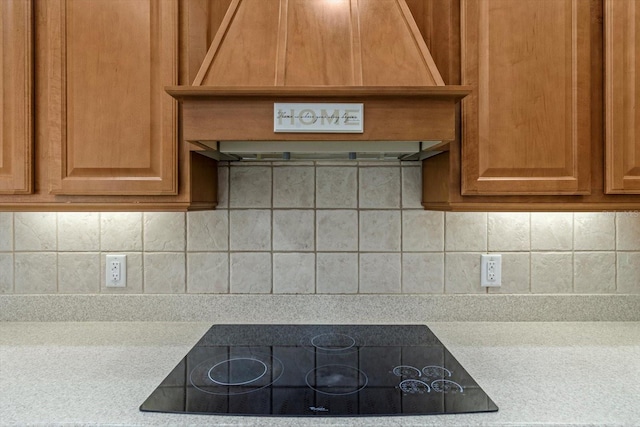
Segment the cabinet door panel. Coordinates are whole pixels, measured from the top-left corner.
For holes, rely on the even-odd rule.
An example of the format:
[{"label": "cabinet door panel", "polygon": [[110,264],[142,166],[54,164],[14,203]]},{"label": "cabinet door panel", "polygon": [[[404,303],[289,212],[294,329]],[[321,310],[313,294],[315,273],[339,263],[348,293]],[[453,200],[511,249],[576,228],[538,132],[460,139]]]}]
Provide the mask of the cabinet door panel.
[{"label": "cabinet door panel", "polygon": [[462,193],[466,195],[551,194],[590,194],[590,5],[588,0],[558,0],[550,1],[528,0],[463,0],[461,12],[462,40],[462,84],[475,86],[474,92],[463,100],[462,179]]},{"label": "cabinet door panel", "polygon": [[164,86],[178,84],[178,3],[173,0],[48,0],[46,4],[49,60],[47,66],[50,152],[53,164],[50,189],[53,194],[82,195],[148,195],[177,193],[177,104],[164,90]]},{"label": "cabinet door panel", "polygon": [[32,0],[0,0],[0,93],[2,97],[0,104],[0,194],[30,194],[33,189],[33,139],[32,94],[33,82],[32,61],[33,53],[32,30]]},{"label": "cabinet door panel", "polygon": [[640,194],[640,3],[636,0],[606,0],[605,5],[606,106],[606,192],[612,194]]}]

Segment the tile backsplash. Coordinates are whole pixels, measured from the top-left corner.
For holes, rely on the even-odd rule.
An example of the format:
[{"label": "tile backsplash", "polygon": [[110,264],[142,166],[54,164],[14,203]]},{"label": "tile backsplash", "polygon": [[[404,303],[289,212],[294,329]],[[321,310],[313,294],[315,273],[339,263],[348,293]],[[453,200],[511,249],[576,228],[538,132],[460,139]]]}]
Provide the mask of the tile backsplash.
[{"label": "tile backsplash", "polygon": [[[220,164],[220,204],[217,211],[181,213],[152,212],[138,213],[0,213],[0,294],[85,294],[108,293],[159,294],[185,293],[280,294],[457,294],[506,293],[511,294],[640,293],[640,212],[612,213],[454,213],[423,211],[420,202],[420,166],[412,163],[295,163]],[[502,287],[488,290],[480,286],[480,253],[503,253]],[[106,254],[127,254],[127,288],[106,288],[104,275]]]}]

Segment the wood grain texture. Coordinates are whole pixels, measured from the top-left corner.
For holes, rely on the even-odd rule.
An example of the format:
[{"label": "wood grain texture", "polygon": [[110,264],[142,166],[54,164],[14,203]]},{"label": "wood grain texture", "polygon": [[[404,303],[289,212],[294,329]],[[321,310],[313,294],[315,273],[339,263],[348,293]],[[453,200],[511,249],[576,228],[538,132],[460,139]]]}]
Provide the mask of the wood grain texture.
[{"label": "wood grain texture", "polygon": [[606,150],[606,192],[610,194],[640,194],[640,2],[633,0],[605,0],[605,52],[606,70],[605,74]]},{"label": "wood grain texture", "polygon": [[33,127],[33,17],[31,0],[0,0],[0,119],[0,194],[30,194],[33,189],[33,148],[34,144]]},{"label": "wood grain texture", "polygon": [[55,164],[50,177],[50,191],[54,194],[96,195],[101,194],[177,194],[177,104],[163,92],[163,86],[178,83],[178,3],[174,0],[145,1],[113,0],[53,0],[47,2],[48,38],[51,62],[46,66],[50,92],[49,103],[51,157]]},{"label": "wood grain texture", "polygon": [[590,192],[591,85],[590,66],[590,5],[588,1],[574,0],[541,1],[535,0],[463,0],[461,17],[462,37],[462,84],[476,86],[478,90],[464,100],[462,106],[462,193],[466,195],[479,194],[586,194]]}]

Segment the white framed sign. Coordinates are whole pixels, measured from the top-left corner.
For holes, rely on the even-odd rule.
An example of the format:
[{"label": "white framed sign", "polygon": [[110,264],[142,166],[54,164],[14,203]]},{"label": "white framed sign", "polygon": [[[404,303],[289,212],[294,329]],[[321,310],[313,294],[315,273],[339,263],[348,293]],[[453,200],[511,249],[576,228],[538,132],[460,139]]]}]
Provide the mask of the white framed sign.
[{"label": "white framed sign", "polygon": [[274,103],[274,132],[319,133],[364,133],[364,107],[362,103]]}]

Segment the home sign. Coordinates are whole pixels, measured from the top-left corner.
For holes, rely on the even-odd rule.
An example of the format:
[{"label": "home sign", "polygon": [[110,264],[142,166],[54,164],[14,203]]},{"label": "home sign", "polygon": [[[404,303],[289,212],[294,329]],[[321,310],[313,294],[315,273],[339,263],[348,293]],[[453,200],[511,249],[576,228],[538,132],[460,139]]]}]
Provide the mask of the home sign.
[{"label": "home sign", "polygon": [[363,104],[359,103],[274,103],[274,132],[319,133],[364,133],[364,123]]}]

